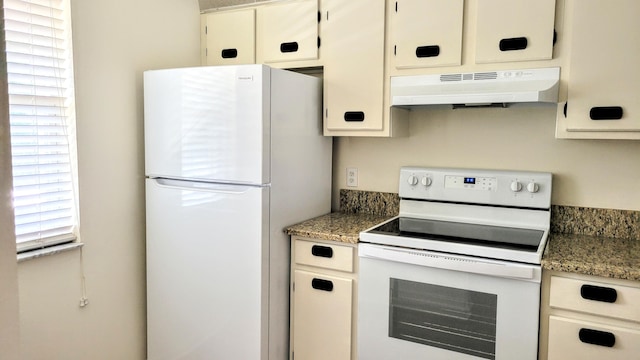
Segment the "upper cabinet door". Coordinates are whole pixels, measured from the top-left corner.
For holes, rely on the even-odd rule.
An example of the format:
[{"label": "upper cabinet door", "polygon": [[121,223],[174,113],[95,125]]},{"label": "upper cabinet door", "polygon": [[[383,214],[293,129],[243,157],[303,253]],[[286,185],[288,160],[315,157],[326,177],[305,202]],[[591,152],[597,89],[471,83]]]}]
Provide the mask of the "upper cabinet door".
[{"label": "upper cabinet door", "polygon": [[555,17],[555,0],[477,0],[476,37],[476,63],[483,63],[506,62],[551,59],[553,54],[554,25]]},{"label": "upper cabinet door", "polygon": [[463,0],[399,0],[391,3],[390,14],[390,26],[391,38],[394,54],[393,61],[397,69],[408,68],[446,66],[461,65],[463,18]]},{"label": "upper cabinet door", "polygon": [[324,22],[322,45],[324,61],[324,75],[325,135],[332,135],[331,131],[340,130],[382,130],[384,121],[383,112],[385,0],[323,0]]},{"label": "upper cabinet door", "polygon": [[319,25],[318,0],[297,0],[268,4],[257,8],[257,46],[259,62],[264,63],[282,62],[296,60],[313,60],[318,58]]},{"label": "upper cabinet door", "polygon": [[[568,88],[566,114],[566,119],[560,117],[558,121],[566,121],[567,131],[640,132],[640,39],[639,34],[640,0],[620,0],[613,2],[605,0],[576,0],[568,3],[568,10],[572,17],[570,59],[568,77]],[[630,134],[619,137],[638,138],[638,134]]]},{"label": "upper cabinet door", "polygon": [[224,65],[251,64],[255,63],[255,9],[244,9],[235,11],[214,12],[202,15],[203,34],[200,35],[204,38],[205,51],[203,63],[207,65]]}]

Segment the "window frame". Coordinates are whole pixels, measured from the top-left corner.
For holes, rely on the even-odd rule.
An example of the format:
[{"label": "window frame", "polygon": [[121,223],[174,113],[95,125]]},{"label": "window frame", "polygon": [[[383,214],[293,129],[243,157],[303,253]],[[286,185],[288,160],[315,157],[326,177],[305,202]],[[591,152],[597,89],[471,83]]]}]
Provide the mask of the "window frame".
[{"label": "window frame", "polygon": [[[79,233],[77,153],[75,130],[75,105],[70,0],[3,0],[4,25],[3,33],[6,47],[6,58],[9,95],[12,153],[14,214],[16,223],[16,244],[18,254],[62,244],[77,242]],[[57,232],[55,224],[51,233],[41,228],[25,235],[25,214],[34,218],[36,223],[42,225],[48,221],[46,216],[54,213],[65,222]],[[18,136],[26,136],[35,142],[23,148],[34,147],[34,153],[18,152]],[[24,183],[15,180],[24,175],[40,179],[32,184],[34,195],[25,192]],[[57,194],[47,200],[45,196],[47,185]],[[43,107],[52,100],[59,100],[43,112]],[[30,216],[24,206],[34,207],[35,211]],[[17,103],[27,102],[19,114]],[[33,204],[24,205],[26,196],[33,200]],[[18,61],[30,58],[31,62],[20,65]],[[55,179],[52,184],[43,179],[48,176]],[[43,149],[57,147],[53,154]],[[50,67],[35,64],[55,64]],[[49,38],[41,35],[55,34]],[[47,208],[42,204],[51,204]]]}]

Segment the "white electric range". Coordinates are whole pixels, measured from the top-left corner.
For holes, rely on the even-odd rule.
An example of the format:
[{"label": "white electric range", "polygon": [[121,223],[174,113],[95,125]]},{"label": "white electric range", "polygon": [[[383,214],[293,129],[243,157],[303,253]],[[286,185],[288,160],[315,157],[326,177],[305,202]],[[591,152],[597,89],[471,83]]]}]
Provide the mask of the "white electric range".
[{"label": "white electric range", "polygon": [[552,177],[550,173],[467,169],[403,167],[400,172],[400,216],[360,233],[359,255],[360,265],[358,319],[358,351],[362,359],[421,358],[438,359],[537,359],[541,260],[550,229],[550,208]]}]

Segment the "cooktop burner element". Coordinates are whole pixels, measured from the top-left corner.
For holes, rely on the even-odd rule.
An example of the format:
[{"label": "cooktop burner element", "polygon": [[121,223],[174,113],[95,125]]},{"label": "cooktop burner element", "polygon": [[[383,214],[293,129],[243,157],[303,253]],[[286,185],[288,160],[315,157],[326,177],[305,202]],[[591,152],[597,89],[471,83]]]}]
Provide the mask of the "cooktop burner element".
[{"label": "cooktop burner element", "polygon": [[400,212],[398,217],[361,233],[362,242],[452,253],[536,264],[540,264],[550,228],[551,173],[464,169],[402,167],[400,174]]}]

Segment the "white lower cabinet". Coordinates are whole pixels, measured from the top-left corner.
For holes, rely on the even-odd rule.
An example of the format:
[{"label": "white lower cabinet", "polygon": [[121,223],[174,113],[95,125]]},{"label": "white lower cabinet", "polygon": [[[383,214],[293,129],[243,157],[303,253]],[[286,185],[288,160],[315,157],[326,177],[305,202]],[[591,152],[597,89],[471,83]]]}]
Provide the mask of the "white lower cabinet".
[{"label": "white lower cabinet", "polygon": [[355,328],[356,320],[354,308],[356,301],[356,245],[301,238],[293,236],[292,242],[291,311],[291,331],[290,360],[340,360],[356,359]]},{"label": "white lower cabinet", "polygon": [[637,282],[558,272],[545,272],[543,279],[541,322],[540,360],[601,359],[613,360],[632,359],[640,359],[640,283]]},{"label": "white lower cabinet", "polygon": [[591,322],[556,316],[550,316],[549,323],[549,360],[563,360],[570,359],[591,360],[626,360],[640,358],[640,331]]}]

